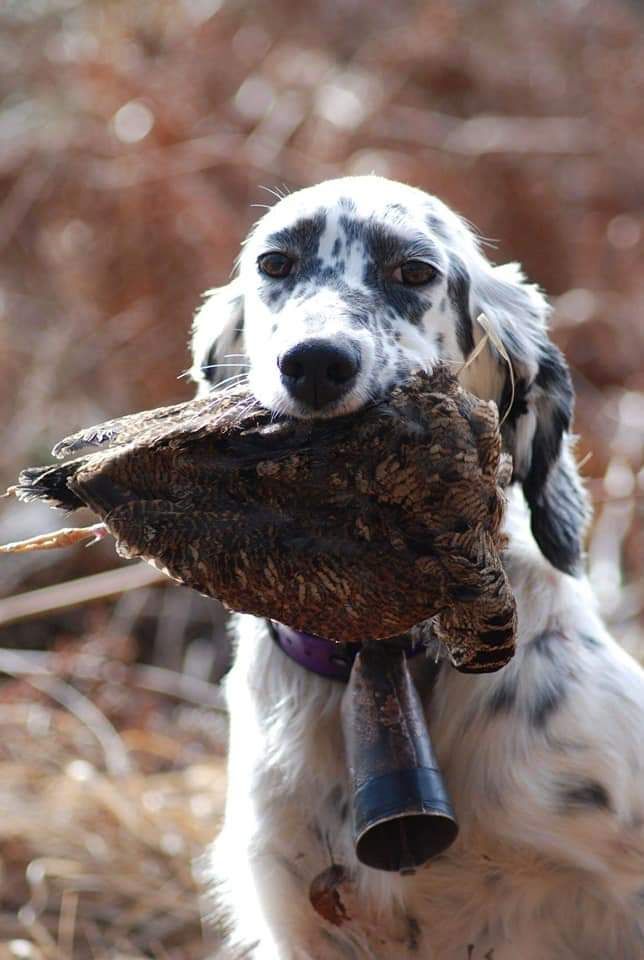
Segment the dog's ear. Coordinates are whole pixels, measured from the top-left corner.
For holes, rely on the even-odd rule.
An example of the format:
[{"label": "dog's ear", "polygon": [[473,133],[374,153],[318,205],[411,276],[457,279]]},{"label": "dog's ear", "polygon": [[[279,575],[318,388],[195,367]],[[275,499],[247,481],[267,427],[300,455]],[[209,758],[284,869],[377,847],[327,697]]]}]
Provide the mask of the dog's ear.
[{"label": "dog's ear", "polygon": [[192,366],[190,370],[191,378],[198,384],[198,396],[204,395],[235,374],[242,370],[243,354],[244,303],[239,281],[236,277],[226,286],[207,292],[205,302],[195,315],[191,338]]},{"label": "dog's ear", "polygon": [[[494,399],[499,407],[504,443],[513,456],[514,479],[521,483],[531,514],[532,533],[546,558],[557,568],[568,573],[578,573],[580,565],[583,537],[588,518],[588,504],[571,451],[570,429],[573,415],[574,395],[569,370],[562,354],[547,336],[548,305],[537,287],[526,282],[517,264],[493,267],[482,259],[473,272],[467,272],[466,288],[470,343],[474,344],[486,333],[477,319],[482,313],[489,328],[488,343],[471,365],[464,369],[461,379],[466,388],[487,399]],[[508,360],[514,376],[510,376]]]}]

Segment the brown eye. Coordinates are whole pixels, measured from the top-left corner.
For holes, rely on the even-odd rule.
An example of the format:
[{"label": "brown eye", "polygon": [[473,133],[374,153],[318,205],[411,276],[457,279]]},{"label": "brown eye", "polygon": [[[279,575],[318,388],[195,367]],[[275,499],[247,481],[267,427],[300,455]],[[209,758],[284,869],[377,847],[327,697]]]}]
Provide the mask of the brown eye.
[{"label": "brown eye", "polygon": [[293,260],[287,255],[277,252],[269,252],[259,256],[257,262],[259,270],[263,273],[273,278],[285,278],[291,271],[293,264]]},{"label": "brown eye", "polygon": [[436,277],[437,271],[434,267],[424,261],[411,259],[405,262],[393,271],[393,278],[399,282],[412,286],[420,286],[428,283]]}]

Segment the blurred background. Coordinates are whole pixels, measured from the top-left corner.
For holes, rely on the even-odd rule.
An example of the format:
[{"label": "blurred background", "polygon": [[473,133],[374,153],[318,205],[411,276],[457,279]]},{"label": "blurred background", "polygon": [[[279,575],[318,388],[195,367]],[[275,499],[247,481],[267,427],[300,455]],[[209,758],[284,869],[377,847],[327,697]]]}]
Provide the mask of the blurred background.
[{"label": "blurred background", "polygon": [[[192,316],[205,289],[227,282],[241,240],[275,190],[294,189],[336,175],[376,172],[434,192],[476,225],[494,262],[517,258],[553,298],[553,337],[569,358],[577,394],[578,452],[596,512],[588,543],[590,577],[612,631],[635,656],[644,655],[641,504],[644,493],[644,237],[643,7],[634,0],[498,0],[253,2],[242,0],[6,0],[0,8],[0,409],[3,427],[0,487],[11,483],[22,466],[48,462],[53,442],[76,429],[121,413],[189,398],[187,338]],[[217,684],[229,659],[222,609],[185,589],[150,581],[149,568],[119,563],[110,545],[0,560],[0,957],[206,957],[217,941],[217,926],[205,924],[195,859],[216,830],[224,788],[225,719]],[[0,503],[0,543],[64,525],[66,519],[40,506]]]}]

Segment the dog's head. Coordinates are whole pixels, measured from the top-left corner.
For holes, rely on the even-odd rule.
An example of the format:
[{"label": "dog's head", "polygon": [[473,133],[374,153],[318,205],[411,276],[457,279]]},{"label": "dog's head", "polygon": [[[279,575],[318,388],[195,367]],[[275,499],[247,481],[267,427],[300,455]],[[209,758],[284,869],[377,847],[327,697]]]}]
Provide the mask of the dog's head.
[{"label": "dog's head", "polygon": [[525,281],[517,264],[494,267],[484,256],[471,229],[440,200],[414,188],[373,176],[335,179],[283,197],[260,219],[244,243],[237,276],[227,287],[213,292],[197,315],[193,340],[193,376],[203,392],[217,386],[246,357],[248,384],[259,401],[270,409],[297,417],[332,417],[347,413],[382,395],[416,368],[428,370],[441,358],[455,363],[455,370],[473,354],[484,331],[477,318],[485,314],[489,335],[485,346],[460,373],[461,383],[480,397],[496,401],[504,418],[504,442],[513,456],[515,479],[521,482],[531,511],[533,533],[546,557],[559,569],[572,573],[578,566],[587,505],[569,449],[568,435],[574,400],[569,373],[562,355],[546,336],[547,303],[537,288]]}]

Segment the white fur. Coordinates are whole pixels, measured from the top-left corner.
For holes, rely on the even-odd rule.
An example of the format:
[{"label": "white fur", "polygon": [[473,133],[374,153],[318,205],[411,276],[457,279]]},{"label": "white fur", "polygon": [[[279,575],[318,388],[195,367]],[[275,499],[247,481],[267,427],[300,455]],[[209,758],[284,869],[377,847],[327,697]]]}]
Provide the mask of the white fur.
[{"label": "white fur", "polygon": [[[349,792],[340,721],[344,685],[307,672],[284,655],[271,640],[264,622],[248,616],[235,618],[236,657],[226,683],[231,722],[228,798],[224,826],[214,846],[212,869],[219,906],[230,922],[229,956],[269,960],[633,960],[644,957],[644,794],[641,751],[644,740],[644,673],[610,637],[597,616],[588,581],[559,571],[544,558],[529,531],[529,513],[520,490],[513,487],[505,523],[510,543],[504,561],[518,602],[518,650],[512,662],[498,674],[466,676],[443,663],[430,696],[424,697],[429,729],[461,827],[454,847],[407,878],[369,869],[357,863],[344,808]],[[419,192],[370,177],[324,184],[283,199],[259,225],[244,248],[237,290],[243,292],[251,383],[265,403],[284,410],[288,404],[273,368],[276,351],[265,310],[255,293],[254,263],[265,233],[310,211],[312,202],[332,207],[340,184],[369,209],[373,193],[410,197]],[[514,362],[525,371],[537,368],[535,347],[545,315],[544,302],[516,271],[488,266],[467,228],[437,200],[433,202],[451,228],[450,241],[468,264],[474,309],[483,309],[502,335],[514,323]],[[351,879],[338,888],[350,920],[338,927],[327,922],[309,905],[309,883],[333,861],[346,867]],[[460,359],[452,328],[453,314],[432,312],[418,329],[401,322],[410,364],[432,365],[436,329],[444,333],[445,353]],[[503,381],[492,351],[471,367],[468,388],[498,400]],[[216,334],[231,346],[226,315],[198,320],[195,374],[202,380],[201,363]],[[519,437],[520,456],[530,461],[530,441],[545,400],[538,392]],[[331,331],[342,325],[342,304],[324,289],[315,292]],[[533,299],[537,312],[518,324],[512,308],[514,295]],[[416,658],[411,664],[422,695],[427,666]],[[298,311],[289,312],[289,337],[298,336]],[[358,407],[364,399],[364,383],[348,401]]]}]

